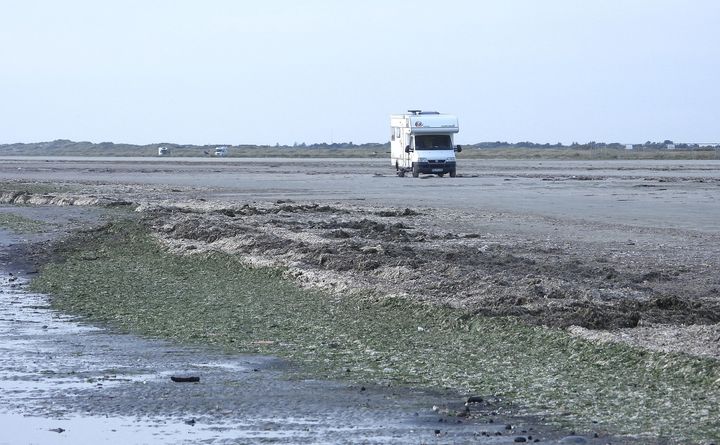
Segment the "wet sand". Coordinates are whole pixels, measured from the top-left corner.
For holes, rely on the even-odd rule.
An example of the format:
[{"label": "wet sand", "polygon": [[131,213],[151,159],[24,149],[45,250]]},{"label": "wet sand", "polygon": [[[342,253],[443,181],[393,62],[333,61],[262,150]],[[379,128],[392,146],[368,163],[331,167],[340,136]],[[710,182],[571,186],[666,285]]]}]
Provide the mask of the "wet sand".
[{"label": "wet sand", "polygon": [[[580,263],[588,289],[596,286],[592,271],[606,272],[607,261],[620,275],[609,288],[646,292],[647,301],[673,294],[683,302],[717,303],[718,276],[713,271],[720,270],[720,161],[688,161],[466,161],[458,165],[459,178],[397,178],[386,160],[229,159],[2,158],[0,180],[28,185],[43,184],[64,188],[68,196],[103,197],[152,206],[186,205],[196,209],[206,206],[208,221],[218,222],[222,216],[213,211],[257,202],[260,207],[288,201],[352,208],[357,220],[380,218],[370,214],[374,208],[412,209],[416,214],[402,231],[436,236],[431,247],[440,249],[473,246],[483,253],[497,249],[540,264],[554,260],[546,277],[482,276],[485,282],[504,287],[517,281],[521,295],[543,286],[549,296],[555,286],[577,281],[555,266]],[[124,423],[122,412],[132,407],[122,394],[129,388],[152,388],[134,393],[154,401],[168,389],[184,391],[181,387],[170,385],[166,372],[187,371],[187,363],[222,363],[221,369],[206,370],[209,378],[223,383],[256,379],[263,388],[283,380],[283,369],[263,368],[266,359],[231,357],[232,369],[227,369],[228,357],[194,349],[182,349],[179,360],[169,358],[158,366],[142,362],[137,369],[149,371],[150,379],[141,385],[130,375],[106,371],[124,366],[122,361],[88,370],[93,382],[64,388],[54,375],[38,375],[36,370],[21,369],[6,381],[45,380],[36,394],[32,387],[21,389],[5,420],[15,422],[18,413],[39,415],[35,430],[46,433],[47,419],[67,417],[67,432],[75,429],[70,418],[82,410],[78,400],[109,392],[112,398],[97,397],[87,406],[101,414],[94,429],[107,431],[145,427],[130,421],[126,426],[102,420],[104,413]],[[481,425],[436,438],[432,404],[453,403],[437,394],[399,394],[373,388],[378,409],[356,428],[395,419],[389,424],[401,442],[460,443],[488,427]],[[204,418],[194,426],[211,425],[206,410],[172,411],[184,394],[174,392],[167,406],[137,412],[160,436],[174,438],[202,428],[186,428],[185,420]],[[322,387],[343,407],[334,418],[340,423],[355,416],[370,392],[328,383],[300,382],[297,387],[288,387],[273,397],[287,398],[289,394],[315,394]],[[626,331],[601,331],[611,342],[627,340],[652,349],[661,337],[663,346],[691,352],[692,344],[671,344],[686,332],[667,338],[664,326],[650,320]],[[270,415],[278,406],[274,399],[272,404],[235,405],[224,400],[225,411],[242,410],[223,419],[240,423],[248,411],[260,410],[246,430],[224,426],[212,440],[225,441],[224,430],[236,435],[260,433]],[[91,338],[88,344],[58,343],[58,354],[90,348],[102,357],[117,335],[92,329],[82,334]],[[287,237],[286,245],[292,247],[291,229],[298,225],[316,224],[317,215],[296,213],[264,228]],[[297,424],[284,425],[287,432],[301,434],[307,419],[325,419],[325,396],[313,403],[311,396],[308,414]],[[326,231],[355,230],[368,236],[353,240],[376,244],[384,235],[363,230],[340,212],[337,227],[327,226]],[[161,355],[169,345],[128,338],[130,349]],[[165,233],[171,241],[199,244],[208,242],[191,230],[184,234]],[[308,442],[337,442],[332,422]],[[45,322],[34,321],[29,325],[41,328],[22,341],[39,342],[32,347],[40,351]],[[24,409],[36,400],[61,406],[57,417],[44,408]],[[18,305],[8,293],[8,313],[16,313]],[[710,320],[694,326],[717,330],[717,322]],[[51,317],[44,308],[29,309],[39,317]],[[679,313],[691,316],[713,314],[713,310]],[[682,317],[667,325],[682,331]],[[603,305],[618,292],[600,294]],[[363,441],[374,426],[353,437]],[[512,302],[507,307],[521,307],[534,301]],[[579,328],[576,335],[596,336]],[[65,433],[49,433],[53,438],[69,436]],[[548,434],[550,442],[563,436]],[[115,349],[112,358],[126,354]],[[671,300],[671,312],[680,308]],[[341,257],[340,265],[353,258]],[[378,433],[379,443],[388,439]],[[403,400],[394,406],[394,396]],[[19,356],[18,363],[29,362]]]},{"label": "wet sand", "polygon": [[[337,206],[357,206],[358,217],[379,207],[417,209],[412,228],[416,234],[445,234],[477,237],[462,243],[482,249],[493,247],[539,264],[551,261],[550,278],[537,283],[512,290],[526,301],[536,299],[535,293],[558,295],[554,290],[577,280],[576,265],[584,266],[585,278],[625,275],[623,281],[594,282],[576,292],[560,292],[600,302],[594,289],[610,287],[604,298],[612,303],[618,299],[618,287],[626,300],[669,298],[669,314],[684,307],[699,315],[683,318],[659,316],[642,321],[629,332],[612,332],[609,338],[664,350],[694,350],[685,340],[699,337],[693,329],[668,338],[657,323],[712,325],[700,337],[711,336],[720,329],[713,315],[718,300],[720,251],[720,161],[645,161],[461,160],[457,178],[440,178],[428,175],[419,178],[397,178],[387,159],[183,158],[2,157],[0,180],[62,187],[70,192],[69,198],[55,203],[67,205],[79,194],[90,200],[104,198],[151,205],[187,203],[230,206],[256,202],[296,201]],[[526,276],[479,276],[480,282],[521,283]],[[697,354],[719,356],[717,343],[703,342]],[[596,339],[596,335],[578,329],[574,333]],[[440,249],[457,250],[451,241]],[[288,228],[278,225],[279,234]],[[636,308],[622,308],[631,314]]]},{"label": "wet sand", "polygon": [[0,180],[35,181],[59,184],[81,183],[94,186],[113,185],[155,187],[157,194],[175,187],[206,198],[255,200],[296,199],[320,201],[364,202],[372,205],[413,206],[506,212],[532,218],[535,225],[547,218],[570,222],[583,221],[641,228],[646,227],[697,231],[718,234],[720,230],[720,204],[716,195],[720,184],[720,161],[540,161],[462,160],[458,168],[459,178],[439,178],[427,175],[423,179],[397,178],[388,160],[377,159],[183,158],[57,158],[0,157]]}]

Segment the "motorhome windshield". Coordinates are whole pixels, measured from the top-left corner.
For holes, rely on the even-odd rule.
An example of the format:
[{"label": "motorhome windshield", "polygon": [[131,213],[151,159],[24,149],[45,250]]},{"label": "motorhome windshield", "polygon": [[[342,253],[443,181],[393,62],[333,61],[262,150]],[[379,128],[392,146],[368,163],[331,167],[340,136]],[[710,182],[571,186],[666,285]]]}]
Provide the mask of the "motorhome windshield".
[{"label": "motorhome windshield", "polygon": [[445,150],[452,149],[452,143],[450,135],[415,135],[415,150]]}]

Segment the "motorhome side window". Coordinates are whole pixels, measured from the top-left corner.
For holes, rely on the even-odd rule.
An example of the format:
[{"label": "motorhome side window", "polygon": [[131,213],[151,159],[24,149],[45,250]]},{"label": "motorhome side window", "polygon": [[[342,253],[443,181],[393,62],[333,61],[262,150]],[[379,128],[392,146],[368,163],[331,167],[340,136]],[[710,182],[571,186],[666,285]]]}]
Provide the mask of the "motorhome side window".
[{"label": "motorhome side window", "polygon": [[446,150],[452,148],[452,144],[451,139],[449,135],[415,135],[415,148],[421,150],[431,150],[435,149],[440,150]]}]

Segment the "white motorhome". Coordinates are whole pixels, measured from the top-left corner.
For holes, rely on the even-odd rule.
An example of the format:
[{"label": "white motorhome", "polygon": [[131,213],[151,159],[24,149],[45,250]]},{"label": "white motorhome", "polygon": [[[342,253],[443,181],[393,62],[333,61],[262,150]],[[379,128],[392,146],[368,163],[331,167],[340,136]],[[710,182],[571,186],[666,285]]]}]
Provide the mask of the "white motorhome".
[{"label": "white motorhome", "polygon": [[401,177],[407,172],[412,172],[413,177],[417,177],[422,173],[435,174],[441,177],[447,173],[451,177],[456,177],[456,153],[462,150],[461,146],[453,146],[453,135],[459,131],[458,120],[456,116],[448,114],[444,114],[434,111],[408,110],[408,114],[397,114],[391,115],[391,163]]},{"label": "white motorhome", "polygon": [[158,156],[166,156],[170,154],[168,148],[163,146],[164,147],[158,147]]},{"label": "white motorhome", "polygon": [[214,154],[217,157],[223,157],[227,156],[227,147],[223,147],[216,147]]}]

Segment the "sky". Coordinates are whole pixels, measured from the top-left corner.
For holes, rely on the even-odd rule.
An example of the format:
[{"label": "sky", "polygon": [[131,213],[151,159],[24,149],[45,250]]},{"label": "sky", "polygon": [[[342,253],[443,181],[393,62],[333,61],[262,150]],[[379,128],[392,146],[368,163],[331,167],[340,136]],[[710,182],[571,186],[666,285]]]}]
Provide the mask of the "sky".
[{"label": "sky", "polygon": [[0,143],[37,142],[57,139],[142,144],[165,142],[185,144],[280,144],[334,142],[388,142],[390,114],[412,109],[435,110],[457,115],[461,126],[456,143],[491,141],[555,143],[675,141],[680,142],[720,142],[720,2],[713,0],[367,0],[354,2],[323,0],[0,0]]}]

